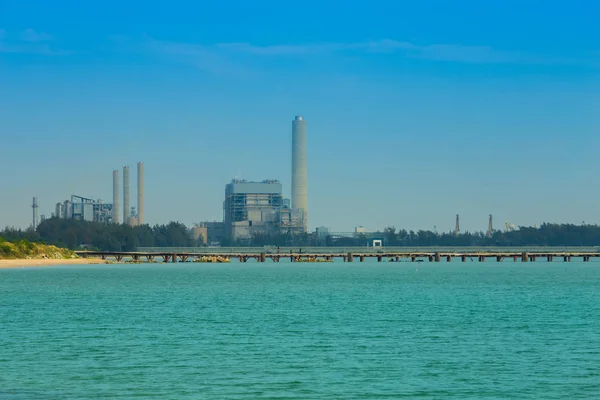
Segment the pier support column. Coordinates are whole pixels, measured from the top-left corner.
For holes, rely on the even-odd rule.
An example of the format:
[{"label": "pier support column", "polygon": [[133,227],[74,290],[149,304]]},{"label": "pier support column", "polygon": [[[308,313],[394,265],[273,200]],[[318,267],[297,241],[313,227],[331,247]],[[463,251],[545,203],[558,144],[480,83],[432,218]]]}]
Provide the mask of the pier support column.
[{"label": "pier support column", "polygon": [[516,262],[517,262],[517,260],[518,256],[514,255],[516,256],[513,256],[513,261]]},{"label": "pier support column", "polygon": [[548,262],[552,262],[553,260],[553,256],[547,256],[547,260]]},{"label": "pier support column", "polygon": [[451,262],[452,261],[452,257],[448,255],[447,257],[446,255],[446,260],[447,262]]},{"label": "pier support column", "polygon": [[364,262],[365,260],[365,256],[363,255],[361,255],[359,259],[360,259],[360,262]]},{"label": "pier support column", "polygon": [[416,262],[416,256],[411,256],[411,262]]},{"label": "pier support column", "polygon": [[259,262],[264,262],[262,263],[266,262],[266,255],[264,252],[260,254]]},{"label": "pier support column", "polygon": [[148,262],[152,262],[154,258],[154,256],[148,255],[146,257]]},{"label": "pier support column", "polygon": [[352,253],[349,252],[347,256],[348,263],[349,262],[353,262],[353,257]]},{"label": "pier support column", "polygon": [[497,262],[502,262],[502,257],[501,256],[497,256],[496,259]]},{"label": "pier support column", "polygon": [[177,262],[177,256],[178,255],[174,254],[172,256],[172,262],[175,263]]},{"label": "pier support column", "polygon": [[440,262],[441,258],[440,257],[440,253],[438,252],[436,252],[434,256],[435,258],[435,262]]},{"label": "pier support column", "polygon": [[466,262],[466,258],[468,258],[464,255],[462,255],[461,258],[461,262]]},{"label": "pier support column", "polygon": [[566,256],[564,256],[563,259],[564,262],[567,262],[568,261],[568,257]]},{"label": "pier support column", "polygon": [[347,257],[345,254],[343,257],[343,262],[347,262]]},{"label": "pier support column", "polygon": [[162,255],[163,261],[163,262],[167,263],[168,261],[169,263],[170,257],[169,255]]},{"label": "pier support column", "polygon": [[588,262],[590,261],[590,257],[588,256],[584,256],[583,260],[584,262]]},{"label": "pier support column", "polygon": [[377,256],[377,261],[380,262],[382,262],[382,256],[380,255]]},{"label": "pier support column", "polygon": [[115,257],[118,263],[119,262],[122,260],[123,256],[121,255],[116,255]]},{"label": "pier support column", "polygon": [[485,262],[486,257],[484,256],[479,256],[479,262]]},{"label": "pier support column", "polygon": [[527,252],[523,252],[521,258],[522,258],[521,261],[523,262],[527,262],[529,261],[529,257]]}]

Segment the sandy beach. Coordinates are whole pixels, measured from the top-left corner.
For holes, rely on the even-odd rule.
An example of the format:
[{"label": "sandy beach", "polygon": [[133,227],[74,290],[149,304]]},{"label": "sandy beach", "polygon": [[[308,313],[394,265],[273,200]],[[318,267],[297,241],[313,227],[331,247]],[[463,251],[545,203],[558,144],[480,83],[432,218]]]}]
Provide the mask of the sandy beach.
[{"label": "sandy beach", "polygon": [[60,265],[74,265],[97,264],[104,264],[108,262],[99,258],[78,258],[76,259],[32,259],[0,260],[0,269],[5,268],[35,267],[40,267]]}]

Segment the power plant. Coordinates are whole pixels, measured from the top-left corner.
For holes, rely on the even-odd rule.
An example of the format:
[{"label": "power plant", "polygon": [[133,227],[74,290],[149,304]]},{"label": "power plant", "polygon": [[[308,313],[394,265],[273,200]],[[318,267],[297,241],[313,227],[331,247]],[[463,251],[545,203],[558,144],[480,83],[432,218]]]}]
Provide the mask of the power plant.
[{"label": "power plant", "polygon": [[304,232],[307,232],[308,226],[308,188],[306,140],[306,122],[302,116],[296,116],[292,123],[292,196],[291,209],[300,210],[303,214],[303,224]]},{"label": "power plant", "polygon": [[[120,193],[119,170],[113,170],[112,177],[112,203],[105,203],[100,199],[95,199],[76,195],[72,195],[70,199],[63,202],[56,203],[55,210],[53,214],[55,218],[72,219],[105,223],[120,223],[121,210]],[[133,226],[145,223],[143,214],[144,206],[144,166],[143,162],[138,162],[138,177],[137,192],[138,209],[141,210],[141,214],[137,215],[134,208],[130,208],[130,193],[129,174],[130,170],[129,166],[123,166],[123,222]],[[34,198],[34,227],[37,227],[38,222],[37,217],[37,198]]]},{"label": "power plant", "polygon": [[[234,179],[225,187],[225,200],[223,205],[224,215],[224,234],[227,239],[234,242],[240,242],[249,241],[255,235],[295,235],[307,232],[308,212],[307,157],[306,144],[306,122],[302,116],[296,116],[292,123],[292,156],[291,175],[292,181],[291,202],[283,197],[281,183],[277,180],[271,179],[255,182],[238,179]],[[140,219],[143,215],[143,209],[140,209]],[[143,197],[140,203],[143,208]],[[207,235],[211,236],[210,229]]]}]

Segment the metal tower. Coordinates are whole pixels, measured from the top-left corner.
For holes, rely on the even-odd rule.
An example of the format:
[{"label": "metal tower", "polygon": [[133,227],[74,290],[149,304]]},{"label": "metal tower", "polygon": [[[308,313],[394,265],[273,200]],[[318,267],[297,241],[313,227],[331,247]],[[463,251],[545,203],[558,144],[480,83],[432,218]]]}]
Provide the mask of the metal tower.
[{"label": "metal tower", "polygon": [[460,233],[460,227],[459,216],[457,213],[456,218],[455,229],[454,233],[457,237]]},{"label": "metal tower", "polygon": [[490,238],[493,236],[493,219],[491,213],[489,216],[489,221],[487,233],[487,237]]},{"label": "metal tower", "polygon": [[34,232],[37,228],[38,224],[38,204],[37,197],[33,197],[32,210],[33,208],[33,224],[32,224]]}]

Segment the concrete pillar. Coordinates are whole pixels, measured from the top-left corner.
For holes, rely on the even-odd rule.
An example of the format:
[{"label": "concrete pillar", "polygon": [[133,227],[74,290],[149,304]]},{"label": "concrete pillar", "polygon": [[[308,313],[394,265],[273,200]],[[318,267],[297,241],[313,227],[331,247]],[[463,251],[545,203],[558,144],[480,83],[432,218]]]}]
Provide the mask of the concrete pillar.
[{"label": "concrete pillar", "polygon": [[529,256],[527,252],[523,252],[521,258],[523,259],[520,261],[524,262],[528,262],[529,260]]},{"label": "concrete pillar", "polygon": [[411,262],[416,262],[416,256],[411,256]]},{"label": "concrete pillar", "polygon": [[440,254],[439,252],[436,252],[434,256],[435,258],[435,262],[440,262],[441,259]]},{"label": "concrete pillar", "polygon": [[502,261],[502,257],[501,256],[497,256],[496,258],[497,262],[501,262]]},{"label": "concrete pillar", "polygon": [[360,257],[360,262],[364,262],[365,261],[365,257],[366,256],[362,255]]},{"label": "concrete pillar", "polygon": [[178,255],[174,254],[172,256],[172,262],[175,263],[177,262],[177,256]]},{"label": "concrete pillar", "polygon": [[265,261],[266,263],[266,255],[264,252],[260,254],[260,259],[259,261],[264,263]]},{"label": "concrete pillar", "polygon": [[452,261],[452,257],[448,255],[446,258],[447,263],[448,262],[451,262]]},{"label": "concrete pillar", "polygon": [[353,257],[352,253],[349,252],[347,256],[348,263],[349,262],[353,262]]},{"label": "concrete pillar", "polygon": [[461,261],[464,262],[466,262],[466,256],[462,255],[461,257]]},{"label": "concrete pillar", "polygon": [[382,261],[382,256],[380,255],[377,256],[377,261],[380,262]]}]

